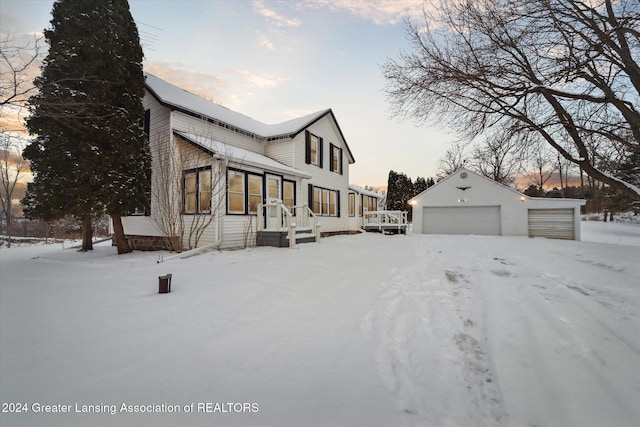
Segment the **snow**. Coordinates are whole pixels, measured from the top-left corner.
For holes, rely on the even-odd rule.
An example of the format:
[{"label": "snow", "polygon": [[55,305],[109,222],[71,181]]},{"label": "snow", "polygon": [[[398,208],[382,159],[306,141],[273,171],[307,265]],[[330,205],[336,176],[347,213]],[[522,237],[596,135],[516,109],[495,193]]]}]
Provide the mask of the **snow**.
[{"label": "snow", "polygon": [[[29,413],[0,413],[1,426],[169,426],[178,425],[201,426],[638,426],[640,415],[640,224],[583,223],[582,242],[514,237],[401,235],[387,236],[372,233],[324,238],[321,243],[299,245],[297,249],[258,248],[240,251],[210,252],[196,257],[157,264],[159,252],[117,255],[112,247],[99,243],[91,254],[62,249],[61,244],[0,247],[0,402],[28,405]],[[173,273],[172,293],[157,294],[158,276]],[[49,410],[71,409],[71,413],[33,413],[40,405],[52,405]],[[134,405],[156,413],[129,413],[122,410]],[[74,412],[89,407],[99,413]],[[179,413],[166,412],[178,404]],[[184,412],[193,403],[194,413]]]},{"label": "snow", "polygon": [[175,133],[188,140],[212,152],[217,154],[222,158],[226,158],[233,162],[247,166],[259,167],[268,171],[303,177],[304,178],[311,178],[311,175],[299,170],[285,165],[275,160],[261,154],[230,145],[220,141],[194,134],[176,131]]},{"label": "snow", "polygon": [[166,104],[181,108],[194,113],[212,118],[262,137],[274,137],[283,136],[299,132],[311,123],[330,112],[330,108],[312,113],[277,124],[266,124],[247,116],[229,109],[223,106],[209,101],[169,83],[149,73],[145,73],[146,85],[159,100]]}]

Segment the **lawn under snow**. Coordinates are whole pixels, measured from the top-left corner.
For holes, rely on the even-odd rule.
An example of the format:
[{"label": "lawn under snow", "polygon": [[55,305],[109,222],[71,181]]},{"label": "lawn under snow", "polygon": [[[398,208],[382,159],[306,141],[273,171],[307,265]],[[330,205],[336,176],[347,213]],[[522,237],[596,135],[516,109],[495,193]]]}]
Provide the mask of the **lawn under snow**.
[{"label": "lawn under snow", "polygon": [[[269,248],[219,252],[157,264],[158,253],[136,253],[118,256],[112,247],[100,243],[91,254],[62,249],[61,244],[0,248],[0,426],[17,426],[435,426],[640,426],[640,225],[583,223],[583,242],[504,237],[361,234],[326,238],[319,244],[300,245],[297,250]],[[173,273],[172,293],[158,295],[158,275]],[[26,407],[27,413],[5,413]],[[68,409],[71,413],[37,411]]]}]

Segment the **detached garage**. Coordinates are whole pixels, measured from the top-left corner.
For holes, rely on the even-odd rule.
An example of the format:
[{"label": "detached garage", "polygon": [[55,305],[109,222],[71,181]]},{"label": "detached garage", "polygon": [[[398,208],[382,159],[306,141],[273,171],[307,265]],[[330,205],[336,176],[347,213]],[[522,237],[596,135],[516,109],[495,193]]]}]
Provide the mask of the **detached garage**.
[{"label": "detached garage", "polygon": [[528,197],[512,189],[466,169],[462,168],[412,199],[413,211],[413,232],[428,234],[501,235],[509,235],[580,240],[580,206],[585,204],[585,200],[571,199],[553,199]]}]

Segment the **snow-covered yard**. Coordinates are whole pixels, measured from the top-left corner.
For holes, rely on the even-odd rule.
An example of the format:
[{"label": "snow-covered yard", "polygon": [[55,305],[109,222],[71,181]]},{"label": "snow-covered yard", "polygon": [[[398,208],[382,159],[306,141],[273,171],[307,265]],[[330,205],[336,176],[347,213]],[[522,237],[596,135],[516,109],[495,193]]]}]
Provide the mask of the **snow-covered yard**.
[{"label": "snow-covered yard", "polygon": [[[0,425],[5,426],[372,426],[640,426],[640,224],[583,223],[583,242],[503,237],[406,235],[402,236],[363,235],[326,238],[319,244],[300,245],[297,250],[268,248],[209,253],[196,257],[156,264],[158,253],[137,253],[121,256],[104,243],[88,254],[61,249],[61,244],[0,248]],[[173,273],[172,293],[158,294],[158,275]]]}]

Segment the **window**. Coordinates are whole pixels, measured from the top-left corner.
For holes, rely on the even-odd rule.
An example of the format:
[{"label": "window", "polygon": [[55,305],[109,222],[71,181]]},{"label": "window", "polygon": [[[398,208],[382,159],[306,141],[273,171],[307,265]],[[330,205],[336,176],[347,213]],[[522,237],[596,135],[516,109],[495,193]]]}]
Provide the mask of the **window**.
[{"label": "window", "polygon": [[248,212],[252,214],[257,214],[258,207],[262,202],[262,177],[257,175],[248,174],[248,182],[249,192],[248,196],[249,200],[248,205]]},{"label": "window", "polygon": [[245,173],[233,171],[228,171],[228,213],[236,213],[245,214],[245,199],[244,195],[245,181]]},{"label": "window", "polygon": [[339,203],[339,191],[325,189],[309,185],[310,203],[312,210],[316,215],[329,216],[340,216]]},{"label": "window", "polygon": [[377,211],[377,199],[376,197],[363,195],[362,198],[362,206],[367,209],[368,213],[369,212]]},{"label": "window", "polygon": [[211,167],[186,171],[184,175],[184,214],[194,214],[211,213],[212,182],[212,176]]},{"label": "window", "polygon": [[295,182],[291,181],[283,181],[283,204],[290,210],[292,214],[295,214],[294,208],[295,204]]},{"label": "window", "polygon": [[257,214],[258,206],[263,203],[263,179],[262,175],[253,174],[248,172],[233,170],[228,170],[227,195],[227,212],[230,214]]},{"label": "window", "polygon": [[342,174],[342,149],[332,144],[330,146],[330,170],[338,173]]},{"label": "window", "polygon": [[318,165],[321,169],[323,166],[323,139],[306,131],[305,134],[305,162],[308,164]]},{"label": "window", "polygon": [[328,192],[328,199],[329,207],[328,214],[331,216],[336,216],[337,212],[336,197],[336,192],[327,190]]},{"label": "window", "polygon": [[348,194],[349,200],[349,216],[355,216],[355,207],[356,197],[355,193],[350,193]]},{"label": "window", "polygon": [[320,209],[321,203],[321,189],[317,188],[318,187],[313,187],[312,193],[313,192],[311,207],[312,205],[312,211],[317,215],[321,215],[321,207]]},{"label": "window", "polygon": [[321,215],[329,215],[329,199],[330,191],[328,190],[323,189],[322,192],[322,197],[321,204],[322,210]]},{"label": "window", "polygon": [[363,216],[365,209],[369,212],[377,211],[378,198],[372,196],[360,195],[359,199],[360,201],[360,205],[358,210],[359,212],[359,216]]}]

